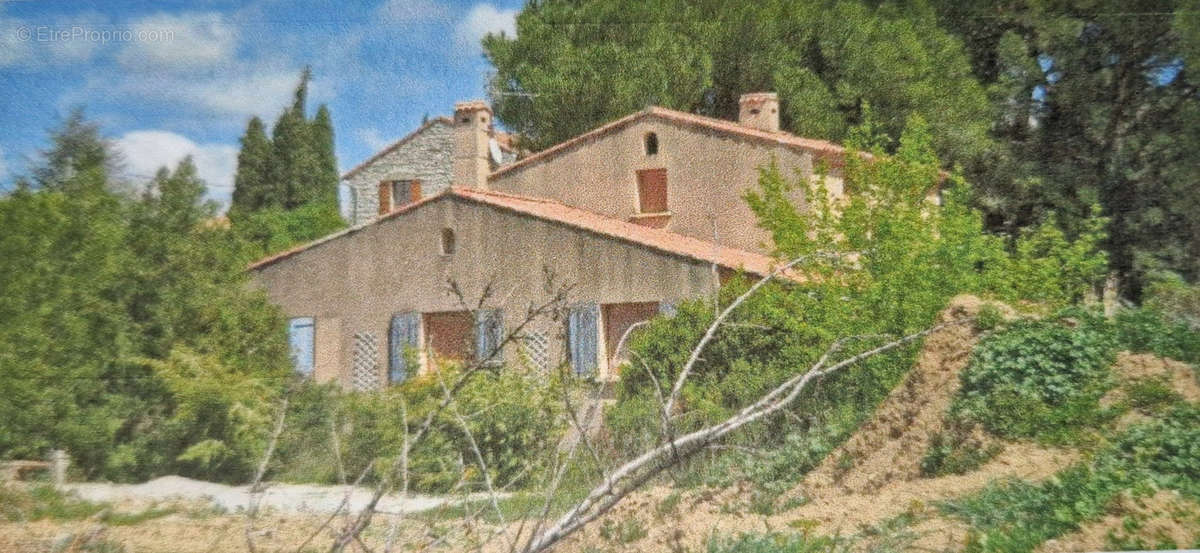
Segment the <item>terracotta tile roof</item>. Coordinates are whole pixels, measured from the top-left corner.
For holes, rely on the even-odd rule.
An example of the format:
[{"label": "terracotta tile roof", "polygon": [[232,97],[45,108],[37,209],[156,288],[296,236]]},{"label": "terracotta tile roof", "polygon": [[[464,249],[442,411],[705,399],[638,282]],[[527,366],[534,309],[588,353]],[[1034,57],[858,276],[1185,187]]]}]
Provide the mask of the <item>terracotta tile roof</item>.
[{"label": "terracotta tile roof", "polygon": [[352,177],[363,170],[371,164],[402,146],[409,141],[419,135],[434,124],[442,123],[449,125],[453,123],[448,117],[436,117],[428,120],[414,131],[368,158],[351,169],[342,175],[340,179],[347,179]]},{"label": "terracotta tile roof", "polygon": [[607,123],[590,131],[533,154],[517,162],[501,167],[489,175],[489,180],[511,172],[519,170],[568,150],[583,143],[621,129],[639,120],[650,117],[680,125],[694,127],[735,136],[740,138],[778,145],[805,151],[827,160],[837,165],[846,151],[844,147],[827,141],[800,137],[784,132],[770,132],[744,126],[736,122],[713,118],[655,106]]},{"label": "terracotta tile roof", "polygon": [[[595,234],[671,254],[761,276],[769,275],[777,264],[775,259],[765,255],[723,246],[660,229],[639,225],[570,206],[548,199],[528,197],[490,191],[453,187],[440,194],[423,199],[380,217],[372,222],[335,233],[313,242],[268,257],[250,264],[249,269],[255,270],[292,256],[313,247],[350,234],[375,224],[401,216],[426,204],[448,198],[454,198],[486,205],[527,216],[561,224]],[[785,277],[799,282],[802,278],[798,273],[790,272]]]}]

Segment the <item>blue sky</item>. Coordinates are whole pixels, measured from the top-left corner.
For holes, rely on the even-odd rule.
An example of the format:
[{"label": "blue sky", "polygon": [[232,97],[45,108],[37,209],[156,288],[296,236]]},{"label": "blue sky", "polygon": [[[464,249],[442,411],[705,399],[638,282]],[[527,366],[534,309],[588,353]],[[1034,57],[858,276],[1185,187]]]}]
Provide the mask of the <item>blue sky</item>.
[{"label": "blue sky", "polygon": [[310,115],[321,102],[332,109],[338,161],[343,171],[416,127],[424,115],[448,114],[454,102],[483,97],[488,64],[483,58],[478,40],[488,32],[514,33],[513,20],[522,0],[439,2],[431,0],[379,0],[355,2],[314,2],[306,0],[99,1],[0,0],[0,173],[0,188],[7,188],[14,176],[24,174],[39,149],[46,147],[46,130],[59,122],[72,107],[82,105],[124,155],[127,178],[142,181],[157,168],[191,154],[210,187],[210,196],[225,203],[230,195],[239,137],[251,115],[260,115],[269,126],[290,99],[302,67],[309,63],[315,72],[310,94]]}]

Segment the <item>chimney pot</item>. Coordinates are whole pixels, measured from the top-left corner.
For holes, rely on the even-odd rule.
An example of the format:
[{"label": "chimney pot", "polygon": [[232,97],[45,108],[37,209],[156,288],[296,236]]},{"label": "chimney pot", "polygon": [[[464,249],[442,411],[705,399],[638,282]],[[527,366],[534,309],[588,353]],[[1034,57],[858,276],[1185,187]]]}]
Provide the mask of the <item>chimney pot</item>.
[{"label": "chimney pot", "polygon": [[778,132],[780,128],[779,101],[776,92],[755,92],[741,95],[739,99],[739,113],[738,122],[744,126],[770,132]]}]

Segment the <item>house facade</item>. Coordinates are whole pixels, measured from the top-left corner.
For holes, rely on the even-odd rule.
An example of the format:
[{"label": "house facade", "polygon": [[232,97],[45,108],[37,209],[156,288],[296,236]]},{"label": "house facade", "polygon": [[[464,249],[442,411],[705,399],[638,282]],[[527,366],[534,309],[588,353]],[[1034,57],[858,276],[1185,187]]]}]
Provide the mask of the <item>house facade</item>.
[{"label": "house facade", "polygon": [[[353,192],[351,228],[252,264],[253,280],[287,313],[298,370],[357,389],[371,389],[404,380],[429,365],[428,355],[467,361],[489,356],[505,332],[522,323],[531,307],[545,303],[553,283],[570,287],[560,310],[538,317],[497,354],[506,361],[546,369],[563,360],[577,373],[612,379],[622,359],[621,341],[636,325],[689,298],[712,297],[729,274],[763,276],[772,272],[769,241],[745,203],[743,195],[757,185],[760,169],[774,162],[785,175],[814,176],[823,164],[830,194],[841,195],[841,148],[829,143],[801,138],[778,130],[778,103],[773,94],[745,95],[738,123],[651,107],[519,160],[508,138],[493,129],[490,109],[482,102],[456,103],[453,118],[435,118],[342,176]],[[804,190],[793,198],[802,205]]]}]

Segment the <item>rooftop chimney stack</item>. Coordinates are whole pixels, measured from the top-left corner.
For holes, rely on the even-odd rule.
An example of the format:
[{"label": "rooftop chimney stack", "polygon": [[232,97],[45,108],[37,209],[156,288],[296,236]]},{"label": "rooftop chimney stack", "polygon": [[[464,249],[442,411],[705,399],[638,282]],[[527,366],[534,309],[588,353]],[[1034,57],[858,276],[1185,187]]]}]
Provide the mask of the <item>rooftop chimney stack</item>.
[{"label": "rooftop chimney stack", "polygon": [[772,92],[745,93],[739,97],[739,113],[738,122],[744,126],[768,132],[778,132],[780,128],[779,101],[776,93]]},{"label": "rooftop chimney stack", "polygon": [[456,103],[454,107],[452,186],[487,189],[487,176],[490,172],[489,151],[489,143],[492,127],[492,110],[485,102],[478,100]]}]

